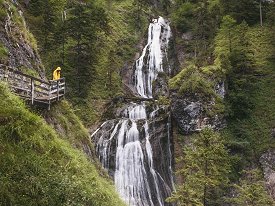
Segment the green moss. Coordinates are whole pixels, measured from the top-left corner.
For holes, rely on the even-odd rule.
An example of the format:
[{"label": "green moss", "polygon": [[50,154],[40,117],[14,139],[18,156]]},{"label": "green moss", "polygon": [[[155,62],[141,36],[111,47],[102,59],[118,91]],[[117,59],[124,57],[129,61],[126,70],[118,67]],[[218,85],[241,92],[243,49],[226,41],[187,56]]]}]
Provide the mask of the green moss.
[{"label": "green moss", "polygon": [[206,97],[208,98],[215,97],[214,85],[213,82],[200,72],[199,68],[193,65],[190,65],[185,68],[177,75],[170,80],[169,83],[170,88],[178,90],[179,95],[184,95],[182,94],[191,95],[197,95],[201,97]]},{"label": "green moss", "polygon": [[30,112],[19,98],[11,94],[6,85],[0,84],[0,98],[6,101],[0,101],[0,166],[0,202],[4,205],[26,205],[30,206],[35,205],[91,205],[95,206],[120,205],[124,205],[119,198],[111,184],[100,176],[95,168],[87,159],[83,153],[73,148],[66,140],[60,139],[54,130],[40,117]]},{"label": "green moss", "polygon": [[209,81],[197,73],[197,74],[195,73],[190,76],[186,80],[182,82],[182,84],[179,89],[179,93],[182,94],[197,94],[201,96],[203,96],[210,97],[215,95],[214,89],[214,85]]},{"label": "green moss", "polygon": [[7,62],[8,58],[8,50],[0,41],[0,62],[3,63]]},{"label": "green moss", "polygon": [[161,105],[168,105],[166,106],[170,105],[170,99],[168,97],[164,96],[160,96],[158,100],[158,104]]},{"label": "green moss", "polygon": [[89,139],[89,134],[87,130],[83,125],[78,116],[75,115],[75,111],[71,108],[73,107],[66,101],[64,100],[59,103],[54,105],[53,106],[50,111],[45,113],[44,115],[46,119],[59,133],[61,137],[67,140],[73,145],[74,145],[80,149],[82,149],[83,144],[85,144],[94,148],[90,140]]},{"label": "green moss", "polygon": [[183,81],[189,77],[193,73],[197,71],[199,69],[194,65],[192,64],[188,66],[183,69],[182,70],[181,72],[176,75],[176,76],[169,80],[169,87],[172,89],[179,89],[180,85],[181,87],[182,81]]},{"label": "green moss", "polygon": [[20,72],[21,71],[26,74],[36,77],[40,78],[40,77],[37,71],[36,70],[30,69],[24,66],[21,66],[20,68]]},{"label": "green moss", "polygon": [[4,22],[5,18],[7,17],[7,13],[5,7],[4,8],[4,3],[5,1],[4,0],[0,0],[0,22]]}]

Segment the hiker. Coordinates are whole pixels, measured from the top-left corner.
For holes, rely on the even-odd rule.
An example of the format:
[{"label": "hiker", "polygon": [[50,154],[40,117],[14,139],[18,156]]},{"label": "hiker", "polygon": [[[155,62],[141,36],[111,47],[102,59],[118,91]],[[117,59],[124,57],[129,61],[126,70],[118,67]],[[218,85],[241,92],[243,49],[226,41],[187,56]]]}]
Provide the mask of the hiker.
[{"label": "hiker", "polygon": [[53,75],[53,80],[57,80],[60,79],[61,75],[61,69],[62,68],[58,67],[54,70]]}]

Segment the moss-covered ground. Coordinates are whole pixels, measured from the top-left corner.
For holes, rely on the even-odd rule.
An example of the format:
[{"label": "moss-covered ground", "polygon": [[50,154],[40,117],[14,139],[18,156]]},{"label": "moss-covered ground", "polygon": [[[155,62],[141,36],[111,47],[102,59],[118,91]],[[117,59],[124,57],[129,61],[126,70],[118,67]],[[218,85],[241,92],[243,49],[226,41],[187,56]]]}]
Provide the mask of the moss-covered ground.
[{"label": "moss-covered ground", "polygon": [[[96,206],[113,205],[115,206],[124,205],[119,198],[110,182],[100,176],[95,167],[82,152],[73,148],[67,139],[62,139],[51,126],[48,125],[42,117],[31,112],[19,98],[12,94],[6,85],[2,83],[0,85],[0,181],[0,199],[1,205],[30,205],[91,205]],[[67,131],[71,125],[64,118],[63,126],[67,124],[68,128],[64,127]],[[79,133],[80,139],[87,135],[84,128],[83,133]],[[70,112],[68,119],[74,118]]]}]

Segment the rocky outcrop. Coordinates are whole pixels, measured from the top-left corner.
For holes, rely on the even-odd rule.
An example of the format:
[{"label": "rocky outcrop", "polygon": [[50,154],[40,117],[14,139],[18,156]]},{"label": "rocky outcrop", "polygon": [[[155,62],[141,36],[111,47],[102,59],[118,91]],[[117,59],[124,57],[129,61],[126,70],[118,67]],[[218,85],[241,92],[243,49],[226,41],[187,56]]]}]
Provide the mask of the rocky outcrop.
[{"label": "rocky outcrop", "polygon": [[222,117],[215,115],[211,117],[207,114],[207,110],[212,107],[215,102],[213,101],[205,101],[201,98],[194,96],[196,95],[190,96],[182,95],[181,97],[177,92],[173,92],[171,96],[171,108],[173,117],[180,131],[184,134],[188,134],[199,131],[206,127],[210,127],[216,130],[218,130],[225,127],[225,123]]},{"label": "rocky outcrop", "polygon": [[19,8],[19,4],[15,1],[4,1],[4,7],[6,11],[6,15],[3,20],[0,24],[0,42],[8,51],[8,57],[7,61],[1,63],[9,66],[14,67],[25,72],[32,71],[36,71],[38,76],[43,79],[45,79],[45,74],[43,66],[40,58],[36,49],[36,43],[34,38],[30,32],[29,32],[27,27],[23,16],[23,12]]},{"label": "rocky outcrop", "polygon": [[159,72],[158,77],[153,83],[153,98],[155,99],[159,99],[160,96],[169,98],[167,97],[169,97],[169,93],[168,78],[166,74],[164,73],[160,73]]},{"label": "rocky outcrop", "polygon": [[275,201],[275,149],[270,149],[260,157],[260,161],[263,171],[267,189],[268,189],[269,193]]}]

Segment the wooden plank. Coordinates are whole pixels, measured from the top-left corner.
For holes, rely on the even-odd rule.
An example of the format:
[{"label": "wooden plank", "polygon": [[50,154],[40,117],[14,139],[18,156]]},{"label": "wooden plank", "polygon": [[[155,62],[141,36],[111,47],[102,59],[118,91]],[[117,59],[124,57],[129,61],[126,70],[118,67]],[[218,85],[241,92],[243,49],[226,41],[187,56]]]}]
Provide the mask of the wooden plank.
[{"label": "wooden plank", "polygon": [[29,92],[31,92],[31,90],[30,89],[26,89],[24,88],[11,85],[12,88],[18,90]]},{"label": "wooden plank", "polygon": [[15,76],[11,76],[12,78],[17,80],[27,82],[25,83],[30,83],[30,78],[29,80],[23,79],[25,78]]},{"label": "wooden plank", "polygon": [[49,90],[49,88],[46,88],[40,85],[36,84],[35,83],[35,87],[43,90],[44,91],[48,92]]},{"label": "wooden plank", "polygon": [[37,81],[45,84],[50,85],[49,83],[41,79],[39,79],[35,77],[33,77],[29,75],[23,73],[19,71],[14,71],[16,70],[12,71],[16,74],[19,74],[26,77],[31,78],[32,78]]},{"label": "wooden plank", "polygon": [[35,92],[34,90],[35,94],[42,95],[42,96],[47,95],[48,97],[48,93],[43,91],[39,91],[35,90]]},{"label": "wooden plank", "polygon": [[15,74],[18,74],[31,79],[32,78],[35,80],[45,84],[50,85],[50,83],[38,78],[32,76],[24,73],[20,71],[16,70],[15,69],[5,65],[1,64],[0,63],[0,68],[3,67],[5,68],[4,71],[7,67],[8,71],[10,71]]}]

